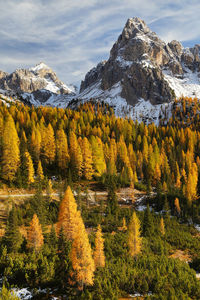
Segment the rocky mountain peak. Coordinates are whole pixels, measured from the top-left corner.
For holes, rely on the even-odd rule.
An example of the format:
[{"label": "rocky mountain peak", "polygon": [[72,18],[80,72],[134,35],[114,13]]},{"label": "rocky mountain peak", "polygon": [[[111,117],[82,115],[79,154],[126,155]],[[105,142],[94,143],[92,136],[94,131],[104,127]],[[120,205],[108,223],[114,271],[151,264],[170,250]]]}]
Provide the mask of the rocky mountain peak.
[{"label": "rocky mountain peak", "polygon": [[167,44],[154,33],[141,18],[135,17],[128,19],[121,33],[111,49],[109,58],[106,62],[98,64],[96,68],[94,68],[86,74],[85,79],[81,84],[81,86],[79,98],[83,97],[85,100],[88,96],[98,99],[109,100],[113,103],[118,101],[134,106],[142,99],[149,102],[154,105],[171,102],[175,96],[188,95],[200,95],[200,45],[196,45],[192,48],[184,48],[179,41],[174,40]]},{"label": "rocky mountain peak", "polygon": [[38,70],[45,69],[49,69],[51,68],[44,63],[45,62],[41,62],[37,64],[33,67],[29,68],[30,71],[36,71],[37,73]]},{"label": "rocky mountain peak", "polygon": [[128,19],[122,32],[122,39],[127,40],[131,38],[137,36],[135,35],[139,33],[146,34],[150,32],[150,30],[144,21],[137,17],[133,18],[130,18]]}]

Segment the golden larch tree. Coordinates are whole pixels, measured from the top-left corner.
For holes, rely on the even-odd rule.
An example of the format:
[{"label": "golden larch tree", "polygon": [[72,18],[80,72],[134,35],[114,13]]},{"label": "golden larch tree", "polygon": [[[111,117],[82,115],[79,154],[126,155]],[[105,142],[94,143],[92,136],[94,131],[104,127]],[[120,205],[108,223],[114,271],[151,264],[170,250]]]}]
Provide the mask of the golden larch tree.
[{"label": "golden larch tree", "polygon": [[82,146],[83,162],[83,174],[85,178],[85,179],[90,180],[92,179],[93,171],[93,166],[92,153],[90,144],[87,138],[85,136],[82,142]]},{"label": "golden larch tree", "polygon": [[110,146],[109,156],[108,165],[108,172],[113,175],[115,175],[117,172],[115,161],[115,157],[114,148],[112,144]]},{"label": "golden larch tree", "polygon": [[56,153],[58,165],[61,170],[65,170],[67,167],[69,160],[69,156],[68,147],[67,138],[63,129],[61,129],[56,132]]},{"label": "golden larch tree", "polygon": [[32,156],[34,161],[37,163],[38,163],[40,155],[41,141],[41,134],[39,129],[37,128],[33,130],[31,135],[29,145],[30,143],[30,152]]},{"label": "golden larch tree", "polygon": [[179,199],[177,198],[176,197],[174,203],[177,214],[180,215],[181,211],[180,204],[179,203]]},{"label": "golden larch tree", "polygon": [[95,246],[94,255],[93,255],[96,268],[100,267],[104,267],[105,266],[105,262],[104,245],[104,240],[102,236],[102,232],[101,227],[99,224],[98,227],[96,234],[95,242]]},{"label": "golden larch tree", "polygon": [[103,148],[102,142],[100,138],[92,136],[91,141],[92,152],[93,164],[95,173],[97,176],[101,176],[106,170],[106,165],[104,157]]},{"label": "golden larch tree", "polygon": [[53,163],[54,159],[55,159],[56,147],[55,142],[54,131],[50,123],[49,124],[47,127],[43,127],[41,137],[42,135],[41,148],[41,154],[43,158],[45,163],[49,164]]},{"label": "golden larch tree", "polygon": [[34,181],[34,168],[31,156],[27,150],[24,154],[25,158],[26,173],[27,175],[27,182],[28,184],[32,184]]},{"label": "golden larch tree", "polygon": [[15,178],[16,173],[20,164],[20,159],[19,140],[18,135],[15,126],[15,124],[11,115],[9,114],[5,123],[3,134],[2,145],[3,150],[2,157],[2,177],[6,180],[12,182]]},{"label": "golden larch tree", "polygon": [[160,231],[163,236],[165,233],[165,227],[163,217],[161,217],[160,224]]},{"label": "golden larch tree", "polygon": [[72,267],[73,271],[72,272],[73,276],[81,289],[83,289],[84,285],[93,285],[95,266],[94,260],[92,256],[92,251],[91,247],[85,227],[79,211],[78,212],[77,216],[78,224],[78,230],[77,230],[72,244],[71,255]]},{"label": "golden larch tree", "polygon": [[77,138],[74,132],[72,131],[70,131],[69,138],[70,150],[69,148],[70,156],[70,160],[71,168],[75,173],[77,175],[80,177],[82,176],[82,172],[83,162],[82,152],[77,140]]},{"label": "golden larch tree", "polygon": [[43,180],[44,178],[43,170],[42,165],[40,160],[39,159],[37,170],[37,175],[40,180]]},{"label": "golden larch tree", "polygon": [[53,190],[51,178],[50,180],[49,178],[48,183],[46,188],[46,192],[49,199],[51,202],[52,198]]},{"label": "golden larch tree", "polygon": [[39,220],[36,214],[34,214],[33,217],[32,221],[30,222],[30,226],[29,226],[27,239],[28,243],[27,244],[30,249],[38,251],[42,246],[44,242],[44,240],[41,226],[39,222]]},{"label": "golden larch tree", "polygon": [[58,216],[57,231],[58,233],[63,227],[63,231],[67,239],[72,240],[73,240],[77,230],[78,217],[77,212],[77,205],[73,194],[69,185],[66,190],[63,198],[60,204]]},{"label": "golden larch tree", "polygon": [[198,169],[196,163],[192,163],[191,168],[189,172],[186,184],[185,195],[187,198],[190,205],[193,200],[196,200],[197,191],[198,175]]},{"label": "golden larch tree", "polygon": [[142,243],[142,238],[140,235],[140,222],[137,216],[135,211],[134,211],[130,221],[129,228],[128,236],[128,240],[129,252],[132,257],[134,257],[138,255],[141,251]]}]

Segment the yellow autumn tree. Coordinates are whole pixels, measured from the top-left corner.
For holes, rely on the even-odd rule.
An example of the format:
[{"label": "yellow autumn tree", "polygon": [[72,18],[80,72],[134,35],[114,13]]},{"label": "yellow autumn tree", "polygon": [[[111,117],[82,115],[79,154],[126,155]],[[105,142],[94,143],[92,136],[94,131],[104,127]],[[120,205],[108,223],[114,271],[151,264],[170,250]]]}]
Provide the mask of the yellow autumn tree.
[{"label": "yellow autumn tree", "polygon": [[27,182],[28,184],[32,184],[34,181],[34,169],[32,159],[28,151],[27,150],[24,154],[25,160],[26,173],[27,177]]},{"label": "yellow autumn tree", "polygon": [[39,222],[39,220],[36,214],[34,214],[28,230],[27,241],[28,248],[38,251],[42,246],[44,242],[44,240],[41,226]]},{"label": "yellow autumn tree", "polygon": [[71,130],[69,135],[70,153],[70,162],[71,168],[75,176],[81,177],[82,176],[83,164],[83,158],[81,149],[78,143],[77,138],[74,132],[72,131]]},{"label": "yellow autumn tree", "polygon": [[110,144],[109,158],[108,163],[108,171],[111,175],[115,175],[117,172],[115,161],[115,150],[113,144]]},{"label": "yellow autumn tree", "polygon": [[82,146],[83,162],[83,174],[85,178],[85,179],[90,180],[92,179],[93,171],[93,166],[92,153],[89,141],[88,140],[85,136],[82,142]]},{"label": "yellow autumn tree", "polygon": [[63,129],[61,129],[56,132],[56,153],[58,165],[61,170],[65,170],[67,167],[69,161],[69,157],[68,148],[67,138],[65,134]]},{"label": "yellow autumn tree", "polygon": [[64,234],[68,240],[73,240],[77,230],[78,217],[77,212],[77,205],[73,194],[71,190],[70,186],[68,186],[65,192],[63,199],[60,204],[58,216],[57,231],[58,233],[62,227],[63,229]]},{"label": "yellow autumn tree", "polygon": [[98,227],[96,234],[95,242],[95,246],[94,255],[93,255],[96,268],[100,267],[104,267],[105,266],[105,262],[104,247],[104,240],[103,240],[101,227],[99,224]]},{"label": "yellow autumn tree", "polygon": [[106,165],[104,157],[103,147],[101,139],[97,137],[92,136],[91,141],[92,152],[93,164],[95,173],[97,176],[101,176],[106,170]]},{"label": "yellow autumn tree", "polygon": [[163,236],[165,233],[165,227],[163,217],[161,217],[160,224],[160,231]]},{"label": "yellow autumn tree", "polygon": [[175,187],[179,189],[181,186],[181,178],[178,164],[176,161],[176,180]]},{"label": "yellow autumn tree", "polygon": [[5,122],[2,141],[2,147],[3,151],[2,156],[2,177],[6,180],[12,182],[15,178],[16,173],[20,164],[19,140],[18,136],[12,116],[9,114]]},{"label": "yellow autumn tree", "polygon": [[40,160],[39,159],[37,170],[37,175],[40,180],[43,180],[44,178],[43,170],[42,165]]},{"label": "yellow autumn tree", "polygon": [[174,203],[176,211],[178,214],[179,216],[181,211],[181,210],[179,202],[179,199],[177,198],[176,197]]},{"label": "yellow autumn tree", "polygon": [[51,201],[52,199],[53,190],[51,178],[50,180],[49,178],[46,190],[47,195],[49,200]]},{"label": "yellow autumn tree", "polygon": [[129,252],[132,257],[134,257],[138,255],[141,251],[142,243],[142,239],[140,235],[140,222],[137,216],[135,211],[134,211],[130,221],[129,228],[128,236],[128,240]]},{"label": "yellow autumn tree", "polygon": [[136,203],[135,202],[135,198],[134,187],[134,180],[132,180],[130,184],[130,196],[132,204]]},{"label": "yellow autumn tree", "polygon": [[41,137],[42,135],[41,147],[42,149],[41,154],[45,163],[49,164],[53,163],[54,159],[55,159],[56,147],[55,142],[54,131],[50,123],[49,124],[46,129],[46,127],[44,127],[42,128],[42,132]]},{"label": "yellow autumn tree", "polygon": [[198,174],[198,169],[196,163],[192,163],[188,176],[186,184],[185,195],[187,198],[190,205],[192,201],[196,199],[197,192]]},{"label": "yellow autumn tree", "polygon": [[38,163],[40,155],[41,141],[41,134],[39,129],[37,127],[34,131],[33,129],[30,139],[30,150],[31,156],[32,156],[34,161],[37,163]]},{"label": "yellow autumn tree", "polygon": [[80,214],[79,210],[77,214],[78,225],[78,229],[76,232],[72,245],[71,254],[72,268],[72,272],[73,276],[81,289],[83,289],[84,285],[93,285],[95,266],[94,260],[92,256],[92,251],[84,224]]}]

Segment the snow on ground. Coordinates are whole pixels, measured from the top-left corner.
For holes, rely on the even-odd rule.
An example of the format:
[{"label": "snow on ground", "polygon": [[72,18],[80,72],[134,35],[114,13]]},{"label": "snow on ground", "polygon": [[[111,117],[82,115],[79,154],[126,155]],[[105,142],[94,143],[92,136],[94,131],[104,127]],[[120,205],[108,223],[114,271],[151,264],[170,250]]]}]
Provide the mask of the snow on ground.
[{"label": "snow on ground", "polygon": [[197,72],[192,72],[190,69],[186,68],[185,67],[185,71],[186,71],[183,76],[179,78],[172,75],[171,71],[163,70],[164,77],[167,82],[168,82],[170,86],[174,91],[176,95],[178,98],[182,96],[189,97],[195,97],[200,98],[200,79]]},{"label": "snow on ground", "polygon": [[196,230],[200,232],[200,224],[195,224],[194,226]]},{"label": "snow on ground", "polygon": [[66,108],[68,104],[75,96],[74,94],[68,94],[70,95],[64,94],[65,95],[59,94],[52,94],[52,96],[43,104],[46,106],[57,107],[62,108]]},{"label": "snow on ground", "polygon": [[138,102],[133,109],[133,118],[134,120],[138,120],[138,122],[146,121],[147,124],[153,122],[157,125],[159,125],[159,120],[161,119],[159,118],[168,120],[171,115],[171,107],[172,103],[167,103],[155,105],[152,105],[150,101],[147,101],[141,98],[141,99],[138,100]]},{"label": "snow on ground", "polygon": [[45,89],[51,91],[49,92],[57,93],[59,90],[58,86],[51,80],[49,79],[45,79],[47,83],[47,85],[46,85]]},{"label": "snow on ground", "polygon": [[45,77],[45,80],[47,84],[45,88],[47,90],[56,94],[59,92],[60,88],[64,88],[63,89],[68,91],[70,93],[75,93],[75,87],[71,85],[69,88],[67,85],[63,84],[58,87],[54,81],[49,78],[50,79],[46,79]]},{"label": "snow on ground", "polygon": [[[128,296],[131,298],[144,297],[144,295],[136,292],[137,293],[131,294]],[[152,292],[148,292],[147,295],[147,296],[151,296],[152,294]]]},{"label": "snow on ground", "polygon": [[109,105],[114,107],[115,112],[117,116],[121,116],[130,115],[130,114],[133,109],[133,107],[127,104],[126,100],[120,96],[122,90],[121,83],[119,82],[114,85],[111,89],[105,90],[105,91],[101,89],[101,83],[100,81],[91,86],[86,89],[81,93],[78,96],[79,99],[84,100],[80,102],[85,102],[89,100],[90,99],[96,99],[96,100],[100,99],[100,100],[108,103]]},{"label": "snow on ground", "polygon": [[16,296],[23,300],[27,300],[32,298],[32,293],[30,291],[29,292],[27,288],[23,288],[21,289],[12,289],[12,290]]}]

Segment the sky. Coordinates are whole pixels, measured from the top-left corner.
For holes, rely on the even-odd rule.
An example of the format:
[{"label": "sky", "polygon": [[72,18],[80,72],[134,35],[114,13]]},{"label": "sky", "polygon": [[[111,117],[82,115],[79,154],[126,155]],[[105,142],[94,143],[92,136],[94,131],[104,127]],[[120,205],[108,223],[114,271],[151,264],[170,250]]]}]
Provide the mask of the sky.
[{"label": "sky", "polygon": [[150,28],[158,34],[164,41],[168,42],[174,39],[181,41],[183,45],[189,47],[199,43],[200,45],[200,1],[198,0],[150,0],[56,0],[0,0],[0,70],[11,72],[18,68],[27,68],[33,66],[42,61],[54,70],[63,82],[77,84],[82,80],[87,72],[99,62],[103,60],[108,59],[110,50],[113,44],[117,39],[123,28],[128,18],[137,16],[144,20]]}]

